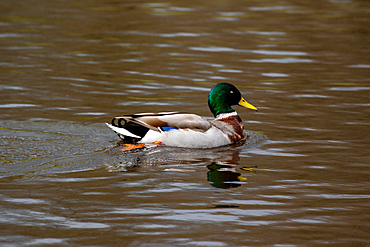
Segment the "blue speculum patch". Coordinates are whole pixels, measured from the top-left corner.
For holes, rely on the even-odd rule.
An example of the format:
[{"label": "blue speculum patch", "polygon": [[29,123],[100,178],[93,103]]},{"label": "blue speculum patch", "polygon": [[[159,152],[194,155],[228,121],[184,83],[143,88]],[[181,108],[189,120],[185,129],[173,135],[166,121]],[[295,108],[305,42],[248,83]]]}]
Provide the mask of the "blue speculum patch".
[{"label": "blue speculum patch", "polygon": [[178,129],[173,127],[167,126],[163,127],[161,127],[162,132],[163,131],[167,131],[175,129],[174,130]]}]

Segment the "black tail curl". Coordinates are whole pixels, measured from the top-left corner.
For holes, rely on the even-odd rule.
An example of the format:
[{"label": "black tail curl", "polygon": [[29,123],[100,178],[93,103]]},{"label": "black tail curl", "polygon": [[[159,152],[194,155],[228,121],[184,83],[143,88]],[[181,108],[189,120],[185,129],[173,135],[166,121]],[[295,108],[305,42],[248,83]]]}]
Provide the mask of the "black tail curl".
[{"label": "black tail curl", "polygon": [[140,138],[135,138],[127,136],[122,136],[124,135],[119,134],[120,138],[126,143],[135,143],[142,139],[143,138],[149,130],[149,129],[130,120],[123,117],[116,117],[112,119],[111,124],[116,127],[121,128],[123,128],[135,135],[142,137]]},{"label": "black tail curl", "polygon": [[[114,117],[111,122],[111,123],[113,126],[121,128],[128,123],[124,118],[118,117]],[[123,125],[122,123],[123,120]]]}]

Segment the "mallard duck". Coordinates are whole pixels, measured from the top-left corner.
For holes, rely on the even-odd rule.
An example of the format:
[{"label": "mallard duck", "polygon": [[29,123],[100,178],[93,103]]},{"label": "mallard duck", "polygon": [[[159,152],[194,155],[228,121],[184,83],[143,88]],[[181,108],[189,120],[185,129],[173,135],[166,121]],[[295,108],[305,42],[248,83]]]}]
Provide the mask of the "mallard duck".
[{"label": "mallard duck", "polygon": [[142,113],[141,114],[127,115],[113,118],[111,124],[106,124],[126,143],[140,144],[142,148],[146,144],[152,143],[178,147],[193,148],[212,148],[236,143],[244,137],[242,121],[237,112],[230,106],[237,105],[257,111],[257,108],[250,104],[242,97],[240,92],[234,85],[227,83],[219,83],[212,88],[208,96],[208,105],[215,118],[214,120],[207,120],[200,116],[193,114],[181,112]]}]

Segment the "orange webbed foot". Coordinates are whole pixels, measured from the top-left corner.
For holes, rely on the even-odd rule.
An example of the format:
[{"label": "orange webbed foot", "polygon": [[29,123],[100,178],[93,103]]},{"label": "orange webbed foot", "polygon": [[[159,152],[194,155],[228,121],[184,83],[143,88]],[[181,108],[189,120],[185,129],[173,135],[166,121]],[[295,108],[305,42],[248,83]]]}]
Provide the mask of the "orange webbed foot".
[{"label": "orange webbed foot", "polygon": [[162,143],[158,141],[155,141],[155,142],[147,144],[124,144],[124,147],[120,149],[123,151],[130,151],[136,149],[141,149],[147,147],[151,147],[155,146],[162,145]]},{"label": "orange webbed foot", "polygon": [[124,144],[124,147],[120,149],[123,151],[129,151],[131,150],[144,148],[146,146],[143,144]]}]

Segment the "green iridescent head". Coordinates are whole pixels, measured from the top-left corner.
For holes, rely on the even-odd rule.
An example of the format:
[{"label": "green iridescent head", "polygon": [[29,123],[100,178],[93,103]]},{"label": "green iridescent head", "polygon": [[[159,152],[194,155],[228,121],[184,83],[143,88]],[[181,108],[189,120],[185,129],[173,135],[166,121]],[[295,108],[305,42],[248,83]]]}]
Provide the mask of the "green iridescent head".
[{"label": "green iridescent head", "polygon": [[227,113],[236,112],[230,107],[234,105],[239,105],[252,110],[257,110],[257,108],[245,101],[240,92],[234,85],[227,83],[219,83],[213,87],[208,96],[208,104],[211,111],[215,117],[222,113]]}]

